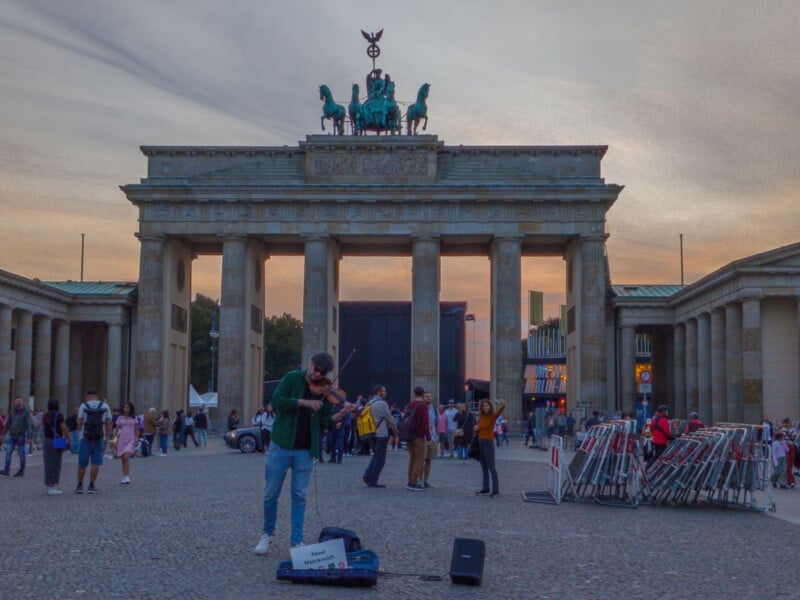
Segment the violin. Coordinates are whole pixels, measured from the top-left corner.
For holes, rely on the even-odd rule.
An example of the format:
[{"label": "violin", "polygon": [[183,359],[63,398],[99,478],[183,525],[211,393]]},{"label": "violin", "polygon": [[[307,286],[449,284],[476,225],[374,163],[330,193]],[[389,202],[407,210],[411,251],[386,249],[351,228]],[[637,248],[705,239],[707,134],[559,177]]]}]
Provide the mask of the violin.
[{"label": "violin", "polygon": [[315,395],[322,396],[334,405],[346,402],[346,392],[343,390],[334,386],[334,382],[327,378],[323,378],[321,381],[315,382],[307,380],[310,392]]},{"label": "violin", "polygon": [[309,388],[312,394],[322,396],[334,405],[342,404],[347,402],[346,393],[341,389],[334,386],[335,382],[339,375],[346,367],[357,350],[353,348],[350,354],[343,364],[337,375],[333,380],[323,377],[320,381],[314,382],[306,377]]}]

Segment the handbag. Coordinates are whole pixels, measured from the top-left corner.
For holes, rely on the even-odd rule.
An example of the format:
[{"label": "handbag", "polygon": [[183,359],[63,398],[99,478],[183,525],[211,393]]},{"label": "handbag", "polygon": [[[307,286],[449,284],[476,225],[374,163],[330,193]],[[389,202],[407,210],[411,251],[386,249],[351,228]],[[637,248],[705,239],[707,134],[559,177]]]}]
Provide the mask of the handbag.
[{"label": "handbag", "polygon": [[57,422],[58,412],[56,412],[53,421],[53,433],[54,431],[53,446],[54,450],[60,450],[62,451],[67,449],[67,439],[63,437],[59,437],[55,425]]},{"label": "handbag", "polygon": [[480,460],[480,451],[478,439],[478,435],[476,433],[472,438],[468,452],[469,458],[477,460]]}]

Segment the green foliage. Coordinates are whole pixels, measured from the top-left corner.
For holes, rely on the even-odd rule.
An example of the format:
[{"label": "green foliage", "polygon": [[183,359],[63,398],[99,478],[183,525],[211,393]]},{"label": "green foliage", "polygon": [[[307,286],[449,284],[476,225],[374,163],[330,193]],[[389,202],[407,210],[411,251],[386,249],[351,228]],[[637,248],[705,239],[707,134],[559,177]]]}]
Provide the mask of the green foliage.
[{"label": "green foliage", "polygon": [[211,346],[212,340],[209,335],[211,328],[212,318],[214,307],[219,308],[219,304],[210,298],[198,294],[191,304],[191,371],[190,382],[200,394],[209,391],[211,368]]},{"label": "green foliage", "polygon": [[291,315],[285,313],[280,316],[273,316],[265,319],[264,336],[264,380],[270,380],[279,379],[288,371],[295,369],[300,362],[302,353],[302,322]]}]

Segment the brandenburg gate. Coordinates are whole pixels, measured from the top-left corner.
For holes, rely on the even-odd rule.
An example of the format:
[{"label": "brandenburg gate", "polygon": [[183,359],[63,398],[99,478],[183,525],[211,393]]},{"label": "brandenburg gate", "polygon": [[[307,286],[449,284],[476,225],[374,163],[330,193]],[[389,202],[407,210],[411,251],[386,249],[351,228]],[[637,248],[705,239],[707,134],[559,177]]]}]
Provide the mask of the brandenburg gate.
[{"label": "brandenburg gate", "polygon": [[247,420],[261,403],[264,305],[269,283],[264,280],[264,265],[270,256],[302,254],[305,258],[303,302],[303,365],[312,353],[323,350],[339,356],[338,331],[339,260],[344,256],[412,256],[412,384],[438,390],[440,267],[441,256],[487,256],[491,263],[491,398],[508,400],[509,419],[521,417],[521,256],[561,256],[566,262],[568,396],[571,401],[591,401],[596,407],[606,404],[605,296],[607,272],[605,219],[623,187],[605,182],[600,173],[606,146],[447,146],[434,135],[375,136],[311,135],[294,147],[142,147],[148,161],[146,179],[121,188],[139,210],[140,270],[136,348],[136,406],[183,407],[189,380],[191,268],[196,255],[222,255],[218,392],[221,417],[235,407]]}]

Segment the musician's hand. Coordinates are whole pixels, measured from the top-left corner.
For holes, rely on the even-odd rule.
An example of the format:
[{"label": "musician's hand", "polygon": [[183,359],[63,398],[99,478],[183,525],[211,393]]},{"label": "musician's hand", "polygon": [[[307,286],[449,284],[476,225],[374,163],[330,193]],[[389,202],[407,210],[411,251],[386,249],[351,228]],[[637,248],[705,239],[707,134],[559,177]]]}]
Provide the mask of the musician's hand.
[{"label": "musician's hand", "polygon": [[349,413],[356,409],[356,404],[345,401],[341,410],[344,412]]},{"label": "musician's hand", "polygon": [[322,405],[322,401],[318,400],[301,399],[297,401],[299,406],[303,406],[309,408],[315,412],[316,412],[320,409]]}]

